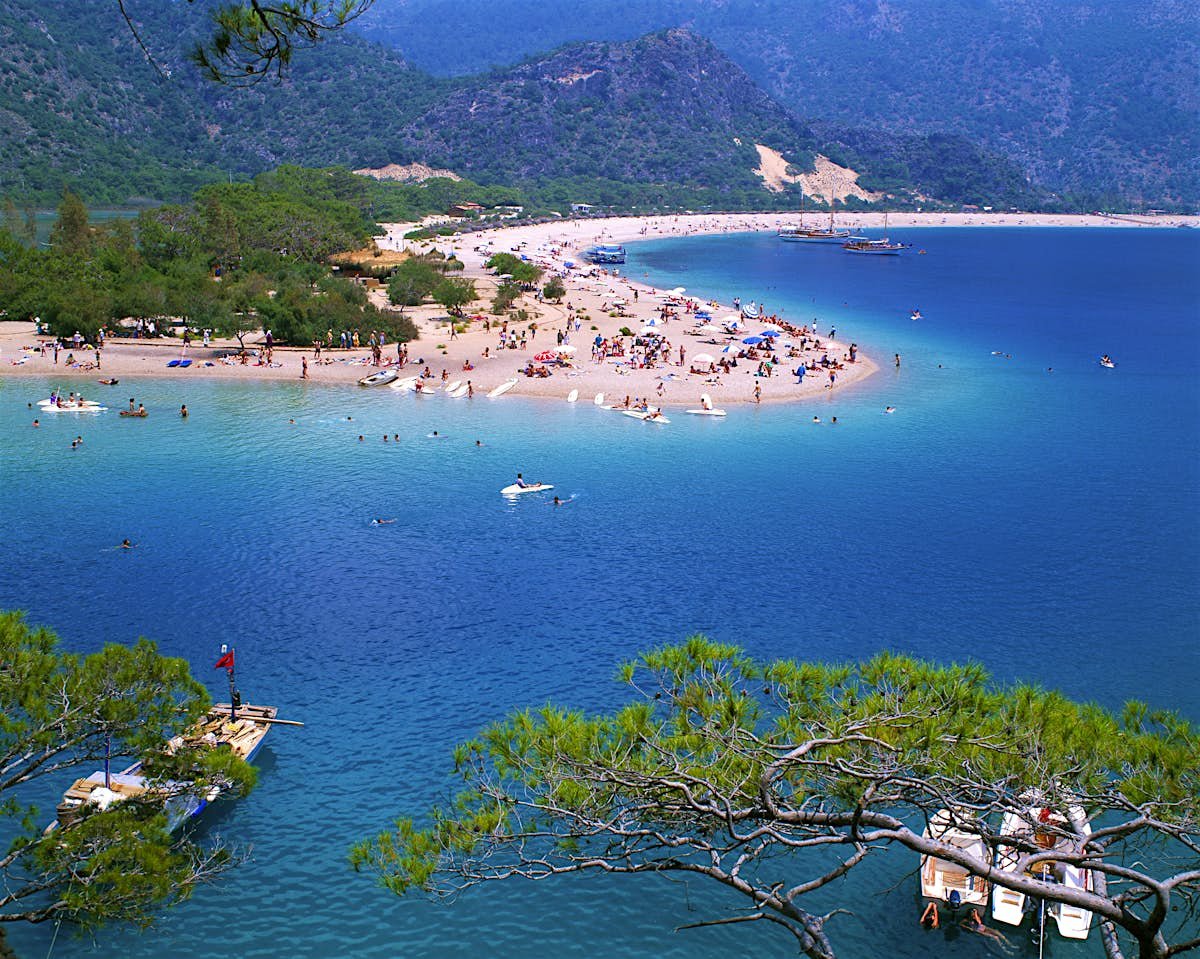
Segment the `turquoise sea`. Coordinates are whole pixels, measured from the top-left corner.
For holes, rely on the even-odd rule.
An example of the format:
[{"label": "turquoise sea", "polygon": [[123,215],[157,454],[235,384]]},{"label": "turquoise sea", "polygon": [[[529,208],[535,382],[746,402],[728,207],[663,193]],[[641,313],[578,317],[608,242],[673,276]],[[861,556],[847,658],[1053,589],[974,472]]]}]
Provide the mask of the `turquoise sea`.
[{"label": "turquoise sea", "polygon": [[[227,957],[714,957],[794,954],[787,938],[752,926],[672,933],[673,926],[728,914],[744,905],[698,883],[588,878],[554,884],[493,885],[449,907],[398,900],[346,866],[348,846],[447,794],[450,747],[512,707],[555,701],[595,709],[618,702],[615,665],[639,651],[701,630],[763,656],[846,659],[889,648],[945,660],[977,658],[1003,679],[1026,677],[1114,707],[1130,696],[1200,715],[1200,237],[1191,230],[893,230],[916,248],[903,258],[864,259],[753,234],[633,244],[628,272],[705,297],[753,299],[854,341],[882,367],[868,382],[804,404],[731,409],[724,421],[678,415],[659,429],[579,403],[440,398],[293,383],[262,386],[167,378],[117,386],[114,405],[134,395],[152,411],[148,419],[46,417],[37,431],[26,404],[79,381],[0,379],[0,513],[4,518],[0,608],[19,607],[79,650],[150,635],[224,696],[224,673],[211,670],[223,642],[236,644],[241,692],[307,725],[272,731],[260,756],[260,786],[246,800],[218,807],[201,828],[250,848],[252,861],[144,934],[112,929],[86,941],[48,927],[8,930],[21,956]],[[813,905],[852,908],[829,929],[841,957],[924,957],[955,934],[917,932],[916,863],[897,850],[858,870]],[[497,494],[519,470],[576,498],[559,509],[532,495],[510,504]],[[1081,947],[1051,938],[1051,956],[1100,956],[1096,937]],[[984,956],[983,942],[963,936],[947,955]],[[48,811],[70,776],[38,790]]]}]

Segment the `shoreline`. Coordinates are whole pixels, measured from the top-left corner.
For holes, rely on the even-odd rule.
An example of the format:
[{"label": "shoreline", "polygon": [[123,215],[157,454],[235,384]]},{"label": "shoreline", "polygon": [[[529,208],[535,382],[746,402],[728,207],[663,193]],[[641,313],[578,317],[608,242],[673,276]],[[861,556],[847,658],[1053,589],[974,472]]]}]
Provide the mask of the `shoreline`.
[{"label": "shoreline", "polygon": [[[590,267],[578,254],[589,245],[750,231],[772,231],[798,223],[799,214],[704,214],[564,220],[525,226],[505,226],[429,241],[405,241],[403,237],[415,224],[381,224],[380,248],[452,251],[466,264],[462,276],[475,280],[479,298],[469,314],[488,318],[490,331],[478,320],[452,339],[443,309],[435,304],[406,309],[421,334],[409,347],[410,362],[401,375],[415,375],[428,366],[438,393],[443,383],[471,382],[477,400],[508,379],[517,379],[509,394],[564,401],[573,389],[583,403],[604,392],[606,403],[641,397],[667,411],[698,404],[701,393],[711,394],[714,405],[755,402],[754,389],[761,387],[761,403],[794,402],[840,393],[865,381],[879,369],[879,344],[868,344],[848,363],[852,335],[828,339],[829,322],[816,323],[823,348],[803,352],[804,362],[818,361],[823,354],[843,364],[831,389],[824,367],[808,374],[799,386],[792,371],[801,359],[785,354],[772,377],[754,375],[760,358],[741,360],[736,369],[715,378],[692,373],[687,358],[706,352],[717,358],[730,338],[723,334],[693,334],[694,320],[683,305],[692,295],[676,296],[625,276],[622,268]],[[59,376],[95,386],[100,377],[210,378],[276,380],[301,378],[301,355],[310,359],[306,384],[348,384],[373,371],[367,349],[324,350],[321,364],[314,362],[311,347],[275,346],[276,366],[226,365],[219,358],[238,348],[237,339],[214,339],[210,348],[192,344],[185,353],[179,340],[110,339],[102,353],[101,369],[67,369],[50,356],[24,350],[47,338],[35,336],[34,324],[0,321],[0,377]],[[499,351],[498,321],[487,310],[499,281],[482,266],[493,253],[511,251],[528,257],[551,273],[564,273],[567,292],[561,302],[546,301],[532,293],[522,295],[513,308],[527,310],[537,330],[508,319],[509,331],[526,333],[525,348]],[[1184,223],[1200,225],[1199,217],[1164,217],[1152,223],[1092,215],[934,214],[905,213],[889,217],[889,228],[959,226],[1161,228]],[[612,339],[624,327],[636,332],[652,319],[658,321],[670,348],[671,364],[633,369],[612,358],[596,364],[589,355],[595,336]],[[537,352],[555,346],[560,333],[573,348],[572,368],[558,368],[547,378],[528,378],[518,372]],[[837,225],[854,230],[882,227],[883,213],[840,215]],[[716,324],[736,313],[731,304],[701,303]],[[167,369],[166,362],[184,355],[194,361],[188,369]],[[371,302],[388,309],[384,289],[370,291]],[[768,318],[747,321],[746,333],[758,333]],[[677,316],[661,321],[660,312],[670,299]],[[799,344],[799,335],[783,334],[779,342]],[[394,343],[383,347],[384,360],[395,357]],[[246,338],[248,346],[260,346],[261,335]],[[685,350],[684,364],[678,365],[680,346]],[[94,352],[84,349],[84,358],[94,360]],[[810,222],[817,223],[821,214],[809,214]]]}]

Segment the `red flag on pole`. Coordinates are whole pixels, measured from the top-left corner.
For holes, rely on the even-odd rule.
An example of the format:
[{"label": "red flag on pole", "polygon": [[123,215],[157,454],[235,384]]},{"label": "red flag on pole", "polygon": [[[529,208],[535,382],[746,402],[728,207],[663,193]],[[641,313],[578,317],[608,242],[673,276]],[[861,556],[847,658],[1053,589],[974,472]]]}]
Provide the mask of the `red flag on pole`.
[{"label": "red flag on pole", "polygon": [[231,672],[234,667],[234,650],[231,648],[227,653],[223,654],[215,664],[213,668],[218,669],[224,668]]}]

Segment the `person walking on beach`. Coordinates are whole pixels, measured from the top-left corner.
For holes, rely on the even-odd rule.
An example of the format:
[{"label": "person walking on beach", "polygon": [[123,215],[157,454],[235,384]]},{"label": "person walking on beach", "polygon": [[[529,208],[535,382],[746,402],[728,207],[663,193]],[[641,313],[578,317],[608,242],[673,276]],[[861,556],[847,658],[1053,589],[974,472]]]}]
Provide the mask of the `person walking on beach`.
[{"label": "person walking on beach", "polygon": [[754,393],[754,399],[756,403],[761,403],[761,384],[755,384]]},{"label": "person walking on beach", "polygon": [[302,356],[302,367],[301,378],[308,379],[308,363],[306,357]]}]

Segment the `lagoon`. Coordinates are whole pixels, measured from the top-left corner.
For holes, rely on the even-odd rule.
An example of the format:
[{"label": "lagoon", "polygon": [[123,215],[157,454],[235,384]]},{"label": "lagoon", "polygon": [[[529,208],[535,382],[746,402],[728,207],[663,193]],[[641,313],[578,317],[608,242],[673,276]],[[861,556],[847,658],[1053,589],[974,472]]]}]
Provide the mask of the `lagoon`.
[{"label": "lagoon", "polygon": [[[1,511],[8,520],[0,606],[22,608],[78,650],[148,634],[221,693],[225,674],[211,670],[223,642],[236,644],[242,693],[308,725],[267,737],[258,789],[202,826],[252,848],[253,861],[145,934],[106,930],[96,944],[59,935],[52,955],[326,956],[720,956],[789,949],[779,937],[751,929],[670,933],[672,927],[739,907],[702,886],[592,879],[552,886],[498,885],[445,908],[397,900],[345,865],[349,845],[445,794],[450,746],[513,707],[555,701],[595,709],[614,704],[618,661],[699,630],[762,655],[845,660],[888,648],[940,659],[979,659],[999,678],[1030,678],[1112,707],[1133,696],[1200,718],[1200,378],[1200,236],[1184,231],[906,229],[914,254],[879,262],[749,234],[629,244],[629,273],[706,297],[760,299],[792,320],[819,319],[881,362],[881,372],[857,387],[808,403],[736,408],[723,420],[678,415],[657,428],[591,407],[513,398],[459,404],[384,390],[161,379],[137,383],[136,396],[153,414],[144,421],[59,416],[32,431],[27,403],[72,380],[0,380]],[[840,955],[867,959],[884,936],[890,956],[924,956],[930,945],[916,930],[915,865],[896,852],[831,891],[856,910],[829,930]],[[576,499],[557,509],[535,495],[510,504],[497,494],[520,471]],[[53,929],[9,930],[22,955],[45,954]],[[1099,946],[1053,942],[1055,956],[1099,955]],[[983,955],[981,944],[958,941],[955,956]],[[48,810],[68,778],[43,790]]]}]

